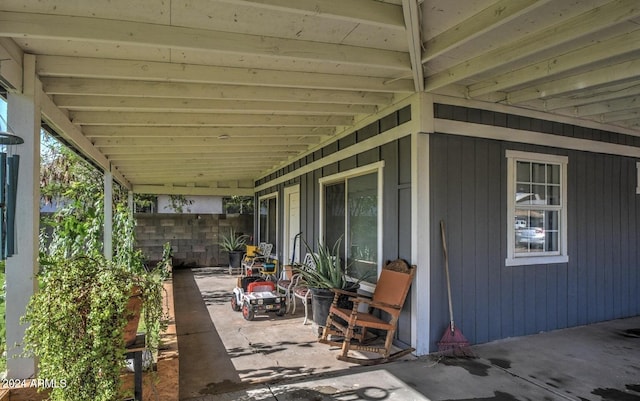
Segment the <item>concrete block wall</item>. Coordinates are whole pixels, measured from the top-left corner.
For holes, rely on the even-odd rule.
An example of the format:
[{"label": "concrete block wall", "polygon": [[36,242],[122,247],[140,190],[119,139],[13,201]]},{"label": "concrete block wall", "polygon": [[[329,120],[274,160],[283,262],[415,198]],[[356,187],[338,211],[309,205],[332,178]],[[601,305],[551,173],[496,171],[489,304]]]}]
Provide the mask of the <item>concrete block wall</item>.
[{"label": "concrete block wall", "polygon": [[136,233],[137,247],[141,249],[150,261],[156,261],[161,259],[164,242],[170,242],[173,250],[173,266],[223,266],[228,264],[228,258],[227,253],[221,250],[218,244],[221,234],[228,233],[232,226],[236,231],[251,235],[253,231],[253,215],[197,214],[142,214],[135,214],[136,222]]}]

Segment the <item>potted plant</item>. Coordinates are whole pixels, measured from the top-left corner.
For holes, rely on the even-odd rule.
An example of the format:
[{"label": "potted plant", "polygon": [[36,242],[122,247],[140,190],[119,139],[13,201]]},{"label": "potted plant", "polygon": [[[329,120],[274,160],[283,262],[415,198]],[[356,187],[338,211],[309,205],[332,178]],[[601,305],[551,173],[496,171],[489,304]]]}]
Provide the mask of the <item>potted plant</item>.
[{"label": "potted plant", "polygon": [[[359,287],[359,280],[355,281],[346,275],[346,270],[342,265],[341,259],[339,254],[341,238],[336,241],[332,248],[318,242],[318,247],[317,252],[313,253],[308,244],[304,241],[307,250],[312,256],[314,266],[306,265],[302,265],[295,268],[294,272],[302,277],[311,292],[311,302],[313,313],[313,321],[320,326],[324,326],[334,295],[333,289],[339,289],[351,292],[355,292]],[[343,303],[348,302],[348,297],[342,296],[340,302],[346,307],[349,307]]]},{"label": "potted plant", "polygon": [[[142,312],[142,319],[146,333],[146,348],[154,354],[158,348],[160,333],[164,325],[163,294],[163,278],[167,276],[166,269],[159,268],[148,270],[144,265],[141,251],[135,249],[135,222],[132,211],[126,206],[126,191],[115,186],[112,199],[105,198],[103,191],[103,174],[90,166],[66,148],[50,144],[51,153],[44,158],[41,173],[41,192],[47,201],[58,200],[60,207],[51,217],[43,217],[41,226],[49,228],[41,231],[40,249],[39,290],[30,300],[23,322],[28,325],[25,335],[24,347],[26,355],[37,357],[39,377],[55,385],[50,394],[51,400],[66,401],[122,399],[121,373],[125,363],[125,326],[130,317],[136,318],[136,311],[127,310],[132,295]],[[109,260],[104,255],[104,201],[112,202],[113,216],[112,254]],[[138,326],[134,321],[130,330],[132,335],[137,334]]]},{"label": "potted plant", "polygon": [[228,235],[222,235],[219,244],[224,251],[228,252],[229,258],[229,269],[239,269],[241,266],[241,262],[249,236],[247,235],[237,233],[235,229],[231,228]]},{"label": "potted plant", "polygon": [[[45,261],[39,277],[40,289],[31,299],[23,320],[28,326],[25,336],[25,353],[38,358],[38,375],[56,384],[51,391],[50,399],[61,401],[100,400],[106,401],[121,398],[122,394],[121,374],[125,364],[125,327],[132,314],[127,308],[134,287],[143,311],[143,319],[147,333],[148,346],[153,354],[157,350],[162,314],[162,280],[160,272],[143,273],[134,271],[127,266],[113,263],[98,255],[67,258],[50,258]],[[134,338],[137,331],[137,324],[133,331]]]}]

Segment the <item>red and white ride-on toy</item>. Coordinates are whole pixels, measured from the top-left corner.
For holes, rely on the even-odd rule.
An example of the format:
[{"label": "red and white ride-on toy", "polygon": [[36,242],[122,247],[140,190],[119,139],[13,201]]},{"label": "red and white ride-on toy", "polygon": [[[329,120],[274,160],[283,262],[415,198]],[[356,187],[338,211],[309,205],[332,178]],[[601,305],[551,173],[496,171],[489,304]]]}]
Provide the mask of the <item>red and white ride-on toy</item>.
[{"label": "red and white ride-on toy", "polygon": [[234,311],[238,311],[242,310],[243,316],[246,320],[252,321],[257,313],[276,313],[277,316],[283,316],[286,312],[286,301],[285,297],[277,292],[274,283],[270,281],[265,281],[261,276],[246,276],[244,277],[239,277],[237,287],[233,289],[233,293],[231,301],[231,306]]}]

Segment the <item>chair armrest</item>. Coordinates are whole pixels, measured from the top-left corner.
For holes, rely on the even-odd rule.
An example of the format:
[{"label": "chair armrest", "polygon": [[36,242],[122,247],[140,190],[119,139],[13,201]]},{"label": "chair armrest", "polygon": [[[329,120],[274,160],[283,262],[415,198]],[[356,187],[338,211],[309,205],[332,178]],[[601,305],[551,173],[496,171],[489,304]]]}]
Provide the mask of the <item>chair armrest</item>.
[{"label": "chair armrest", "polygon": [[389,309],[397,310],[403,307],[400,305],[393,305],[378,301],[373,301],[371,297],[364,295],[338,289],[331,289],[335,294],[334,299],[334,303],[337,302],[339,295],[347,295],[350,301],[352,301],[354,310],[358,308],[360,304],[366,304],[370,307],[386,310]]},{"label": "chair armrest", "polygon": [[291,282],[289,286],[289,289],[294,289],[297,287],[307,287],[307,284],[302,275],[298,274],[294,274],[292,277]]},{"label": "chair armrest", "polygon": [[402,308],[402,305],[396,305],[388,304],[383,302],[370,300],[370,301],[366,303],[371,307],[382,309],[390,309],[397,310]]},{"label": "chair armrest", "polygon": [[359,294],[341,289],[335,288],[330,289],[334,292],[333,304],[336,305],[340,296],[343,295],[347,296],[349,301],[353,302],[353,309],[357,309],[360,303],[370,304],[371,300],[371,297],[365,295]]},{"label": "chair armrest", "polygon": [[298,273],[291,275],[291,285],[293,285],[294,286],[299,284],[299,283],[304,281],[302,275],[301,275]]}]

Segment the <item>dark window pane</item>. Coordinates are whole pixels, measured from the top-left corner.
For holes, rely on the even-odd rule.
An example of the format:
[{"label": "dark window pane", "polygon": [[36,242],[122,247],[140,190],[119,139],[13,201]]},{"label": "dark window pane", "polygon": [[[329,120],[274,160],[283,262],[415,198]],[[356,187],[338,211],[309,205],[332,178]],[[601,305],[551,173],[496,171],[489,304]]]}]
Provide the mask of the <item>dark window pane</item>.
[{"label": "dark window pane", "polygon": [[555,252],[559,250],[559,243],[558,239],[559,237],[558,232],[546,231],[545,251],[554,252]]},{"label": "dark window pane", "polygon": [[530,204],[535,205],[546,204],[546,187],[543,185],[532,185],[532,194],[530,198],[531,201]]},{"label": "dark window pane", "polygon": [[532,163],[531,170],[532,174],[531,177],[531,181],[534,183],[546,183],[546,165],[541,163]]},{"label": "dark window pane", "polygon": [[560,184],[560,165],[547,165],[547,177],[548,183],[553,184]]},{"label": "dark window pane", "polygon": [[[325,242],[329,247],[333,247],[337,240],[344,236],[345,230],[345,183],[336,183],[338,184],[327,185],[325,188],[325,220],[324,224],[325,230]],[[342,243],[344,247],[344,237]]]},{"label": "dark window pane", "polygon": [[527,182],[527,183],[531,181],[531,163],[518,161],[517,164],[517,171],[516,180],[519,182]]},{"label": "dark window pane", "polygon": [[557,211],[548,211],[546,212],[545,213],[545,229],[547,230],[551,230],[558,231],[559,229],[559,215]]},{"label": "dark window pane", "polygon": [[560,197],[560,187],[558,186],[550,186],[548,187],[547,188],[547,204],[552,205],[560,205],[561,200]]},{"label": "dark window pane", "polygon": [[261,199],[259,206],[260,206],[259,214],[259,235],[258,242],[266,242],[273,245],[272,254],[277,252],[276,234],[277,226],[277,197],[272,197],[270,198]]},{"label": "dark window pane", "polygon": [[352,269],[350,274],[359,278],[367,277],[366,281],[375,283],[377,275],[377,220],[378,216],[377,175],[375,173],[349,179],[347,184],[348,188],[348,205],[349,209],[348,224],[348,264]]}]

